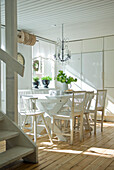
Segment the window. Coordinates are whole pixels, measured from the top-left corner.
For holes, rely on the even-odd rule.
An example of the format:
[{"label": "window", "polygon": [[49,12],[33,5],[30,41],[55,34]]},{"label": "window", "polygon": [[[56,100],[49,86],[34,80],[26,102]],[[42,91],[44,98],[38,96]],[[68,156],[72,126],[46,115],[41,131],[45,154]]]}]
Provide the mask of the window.
[{"label": "window", "polygon": [[32,71],[33,69],[32,74],[32,81],[34,76],[35,77],[38,76],[40,80],[40,86],[44,86],[42,84],[41,78],[45,76],[49,76],[52,77],[52,81],[50,83],[49,87],[52,88],[50,87],[55,87],[55,83],[54,79],[55,75],[55,62],[53,58],[53,56],[55,52],[55,45],[53,45],[53,44],[42,41],[38,42],[33,46],[33,56],[32,61],[33,59],[32,66],[33,64]]}]

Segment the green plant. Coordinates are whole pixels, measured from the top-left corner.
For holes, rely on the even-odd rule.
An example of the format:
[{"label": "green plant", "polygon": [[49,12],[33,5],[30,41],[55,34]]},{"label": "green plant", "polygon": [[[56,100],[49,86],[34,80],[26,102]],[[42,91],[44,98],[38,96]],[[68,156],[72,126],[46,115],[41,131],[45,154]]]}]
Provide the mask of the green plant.
[{"label": "green plant", "polygon": [[59,73],[55,79],[58,79],[56,80],[62,83],[70,84],[72,82],[76,82],[77,81],[76,77],[75,79],[72,77],[71,76],[67,77],[67,75],[61,70],[59,70]]},{"label": "green plant", "polygon": [[34,82],[37,82],[39,79],[39,77],[35,77],[33,78]]},{"label": "green plant", "polygon": [[52,78],[50,76],[46,76],[41,78],[43,80],[50,80],[51,82]]}]

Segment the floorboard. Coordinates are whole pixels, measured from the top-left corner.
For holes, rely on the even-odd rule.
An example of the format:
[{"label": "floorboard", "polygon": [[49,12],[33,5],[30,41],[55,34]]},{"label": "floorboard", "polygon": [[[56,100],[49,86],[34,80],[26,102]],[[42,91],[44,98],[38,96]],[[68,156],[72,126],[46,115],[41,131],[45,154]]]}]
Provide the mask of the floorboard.
[{"label": "floorboard", "polygon": [[[53,137],[53,143],[51,146],[50,140],[49,142],[48,136],[40,138],[37,139],[38,151],[38,160],[39,160],[38,164],[35,164],[25,163],[21,160],[15,162],[15,163],[11,164],[3,169],[11,169],[22,170],[26,169],[30,170],[34,169],[35,170],[70,170],[68,169],[75,170],[113,170],[114,168],[114,123],[110,122],[104,122],[104,130],[101,134],[99,122],[97,125],[97,133],[95,136],[92,130],[92,135],[90,136],[89,132],[85,132],[85,135],[83,143],[79,141],[79,133],[75,133],[74,137],[74,141],[73,145],[69,145],[69,140],[66,142],[58,141],[56,137]],[[0,142],[0,152],[3,152],[5,148],[5,142]]]}]

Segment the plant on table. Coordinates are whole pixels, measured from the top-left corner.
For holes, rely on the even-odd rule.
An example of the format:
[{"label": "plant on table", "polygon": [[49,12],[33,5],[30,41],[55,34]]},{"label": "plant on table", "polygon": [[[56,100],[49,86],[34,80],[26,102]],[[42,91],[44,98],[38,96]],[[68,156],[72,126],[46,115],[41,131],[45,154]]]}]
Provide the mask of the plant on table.
[{"label": "plant on table", "polygon": [[75,79],[72,77],[71,76],[67,77],[67,75],[61,70],[59,70],[59,73],[56,78],[57,80],[58,81],[62,83],[70,84],[72,82],[76,82],[77,81],[76,77]]},{"label": "plant on table", "polygon": [[66,86],[64,90],[67,90],[68,88],[68,84],[71,84],[71,82],[76,82],[77,80],[77,78],[74,78],[70,76],[69,77],[61,70],[59,70],[59,72],[56,78],[54,79],[58,79],[56,80],[62,83],[66,84]]}]

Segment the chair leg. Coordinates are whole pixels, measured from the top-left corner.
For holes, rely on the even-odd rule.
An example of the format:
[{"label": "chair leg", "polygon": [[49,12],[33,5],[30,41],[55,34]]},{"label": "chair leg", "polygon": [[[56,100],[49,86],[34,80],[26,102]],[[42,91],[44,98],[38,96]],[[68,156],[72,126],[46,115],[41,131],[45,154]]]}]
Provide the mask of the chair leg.
[{"label": "chair leg", "polygon": [[97,111],[95,111],[94,116],[94,133],[96,136],[96,123],[97,115]]},{"label": "chair leg", "polygon": [[84,115],[80,116],[80,141],[82,141],[84,137],[83,132],[83,116]]},{"label": "chair leg", "polygon": [[73,144],[73,137],[74,125],[74,119],[70,119],[70,127],[71,139],[71,144]]},{"label": "chair leg", "polygon": [[77,128],[79,131],[80,121],[80,117],[78,117],[78,123]]},{"label": "chair leg", "polygon": [[51,117],[51,139],[54,133],[54,131],[55,119],[54,117]]},{"label": "chair leg", "polygon": [[24,128],[25,126],[25,124],[27,120],[28,116],[25,116],[25,119],[23,123],[22,122],[22,127],[20,128]]},{"label": "chair leg", "polygon": [[54,117],[51,117],[51,137],[52,137],[54,133],[54,129],[55,119]]},{"label": "chair leg", "polygon": [[86,121],[87,123],[87,127],[90,132],[90,136],[91,134],[91,130],[89,120],[89,115],[87,114],[85,114]]},{"label": "chair leg", "polygon": [[35,144],[37,140],[37,125],[36,120],[36,116],[33,116],[34,128],[34,140]]},{"label": "chair leg", "polygon": [[103,132],[103,126],[104,114],[104,108],[102,111],[101,124],[101,132]]},{"label": "chair leg", "polygon": [[76,127],[76,115],[74,118],[74,131]]},{"label": "chair leg", "polygon": [[41,115],[45,125],[47,133],[50,139],[51,143],[53,143],[52,140],[51,135],[49,129],[45,120],[44,115]]}]

